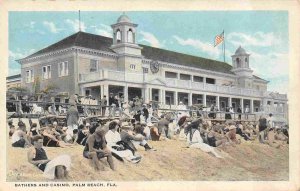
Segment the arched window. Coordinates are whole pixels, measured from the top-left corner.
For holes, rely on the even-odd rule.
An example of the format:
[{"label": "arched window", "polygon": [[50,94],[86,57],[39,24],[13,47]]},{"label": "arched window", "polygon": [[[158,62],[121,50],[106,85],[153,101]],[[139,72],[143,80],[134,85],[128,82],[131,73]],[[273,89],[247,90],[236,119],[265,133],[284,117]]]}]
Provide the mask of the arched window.
[{"label": "arched window", "polygon": [[132,30],[133,29],[129,29],[127,36],[127,42],[132,43],[134,43],[134,34]]},{"label": "arched window", "polygon": [[116,35],[117,43],[121,42],[121,32],[118,28]]},{"label": "arched window", "polygon": [[236,62],[237,68],[240,68],[241,66],[240,59],[238,58],[236,58]]}]

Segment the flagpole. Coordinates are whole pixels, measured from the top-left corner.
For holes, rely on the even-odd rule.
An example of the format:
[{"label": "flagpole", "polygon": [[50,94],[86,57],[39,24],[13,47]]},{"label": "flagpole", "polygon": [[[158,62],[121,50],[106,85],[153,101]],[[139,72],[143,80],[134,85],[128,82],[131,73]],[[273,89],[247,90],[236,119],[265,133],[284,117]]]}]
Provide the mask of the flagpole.
[{"label": "flagpole", "polygon": [[225,62],[225,31],[223,29],[223,33],[224,41],[223,39],[224,43],[224,64]]}]

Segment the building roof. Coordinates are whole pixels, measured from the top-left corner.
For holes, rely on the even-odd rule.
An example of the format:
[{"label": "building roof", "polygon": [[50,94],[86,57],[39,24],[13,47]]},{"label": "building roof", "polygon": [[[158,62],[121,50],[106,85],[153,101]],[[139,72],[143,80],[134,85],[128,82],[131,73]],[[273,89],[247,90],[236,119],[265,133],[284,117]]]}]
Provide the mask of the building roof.
[{"label": "building roof", "polygon": [[239,48],[236,50],[235,55],[243,55],[247,54],[245,50],[246,49],[243,49],[240,45]]},{"label": "building roof", "polygon": [[18,75],[14,75],[6,77],[6,80],[10,80],[19,79],[21,78],[21,74],[16,74]]},{"label": "building roof", "polygon": [[255,75],[253,75],[254,78],[260,80],[262,80],[266,82],[270,82],[266,80],[259,77]]},{"label": "building roof", "polygon": [[[232,66],[226,63],[214,60],[204,58],[190,55],[176,52],[163,49],[156,48],[144,45],[139,45],[144,48],[142,50],[142,55],[147,59],[159,61],[172,63],[184,66],[189,66],[206,70],[214,71],[224,73],[231,74],[235,73],[231,72]],[[76,46],[98,50],[114,53],[114,51],[110,48],[113,42],[112,38],[102,36],[83,32],[78,32],[74,34],[35,53],[28,56],[25,59],[34,57],[43,54],[71,47]]]},{"label": "building roof", "polygon": [[118,18],[117,23],[124,23],[122,22],[132,23],[130,19],[127,15],[123,14]]}]

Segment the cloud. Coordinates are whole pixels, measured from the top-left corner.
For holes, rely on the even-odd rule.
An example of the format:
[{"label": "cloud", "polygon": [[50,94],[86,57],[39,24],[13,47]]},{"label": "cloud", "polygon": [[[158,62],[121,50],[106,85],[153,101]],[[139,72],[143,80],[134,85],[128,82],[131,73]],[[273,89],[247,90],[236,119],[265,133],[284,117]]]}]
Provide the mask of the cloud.
[{"label": "cloud", "polygon": [[113,34],[112,29],[111,27],[107,25],[102,24],[101,23],[100,28],[95,27],[97,26],[92,26],[90,27],[95,28],[95,32],[100,35],[112,38],[112,32]]},{"label": "cloud", "polygon": [[140,33],[142,37],[141,41],[140,39],[141,42],[144,41],[150,44],[150,46],[160,48],[164,47],[163,46],[163,44],[151,33],[143,31],[140,32]]},{"label": "cloud", "polygon": [[247,34],[243,33],[236,32],[232,32],[227,35],[227,40],[234,45],[237,46],[241,45],[245,47],[246,46],[252,46],[267,47],[276,45],[281,43],[281,42],[280,38],[274,35],[274,33],[270,32],[272,33],[257,32],[252,35]]},{"label": "cloud", "polygon": [[13,60],[21,59],[26,57],[35,52],[35,49],[31,49],[28,51],[19,51],[21,50],[13,51],[9,50],[9,58]]},{"label": "cloud", "polygon": [[[79,31],[79,21],[77,18],[76,20],[66,19],[65,22],[67,24],[72,28],[73,28],[74,31],[77,32]],[[86,31],[86,27],[84,22],[80,21],[80,23],[81,31],[85,32]]]},{"label": "cloud", "polygon": [[52,22],[44,21],[43,24],[45,26],[49,29],[51,33],[57,33],[63,29],[61,29],[57,28],[55,24]]},{"label": "cloud", "polygon": [[199,40],[193,39],[186,39],[186,40],[179,37],[175,35],[173,37],[180,45],[187,46],[192,46],[192,47],[201,51],[209,55],[210,56],[214,56],[212,57],[217,58],[221,55],[221,51],[218,48],[214,47],[211,43],[203,42]]}]

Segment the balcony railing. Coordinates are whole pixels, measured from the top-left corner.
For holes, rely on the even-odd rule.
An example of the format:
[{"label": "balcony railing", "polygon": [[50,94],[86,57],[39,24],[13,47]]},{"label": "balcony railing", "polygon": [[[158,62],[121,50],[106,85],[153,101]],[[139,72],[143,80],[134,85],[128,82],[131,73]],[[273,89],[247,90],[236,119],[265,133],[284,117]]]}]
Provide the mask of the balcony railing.
[{"label": "balcony railing", "polygon": [[[217,92],[221,93],[239,95],[244,96],[265,97],[270,95],[272,93],[265,91],[259,91],[250,89],[236,88],[238,87],[222,86],[213,84],[209,84],[200,82],[195,82],[188,80],[182,80],[171,78],[159,78],[165,82],[166,86],[169,87],[197,90],[211,92]],[[107,79],[108,80],[112,80],[126,82],[142,83],[151,81],[154,77],[147,74],[134,73],[130,73],[122,71],[100,70],[101,71],[85,74],[80,74],[80,79],[79,77],[80,82],[90,82],[94,81]],[[279,99],[287,99],[287,96],[284,94],[272,94],[273,98],[275,96]]]}]

